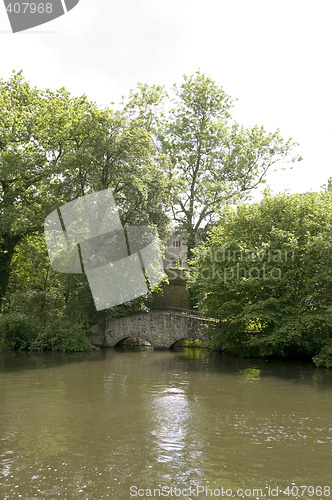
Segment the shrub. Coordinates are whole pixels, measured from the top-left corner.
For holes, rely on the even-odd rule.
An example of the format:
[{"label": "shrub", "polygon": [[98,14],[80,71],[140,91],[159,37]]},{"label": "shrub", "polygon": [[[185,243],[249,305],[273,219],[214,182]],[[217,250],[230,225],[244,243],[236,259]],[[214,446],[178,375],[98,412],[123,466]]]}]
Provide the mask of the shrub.
[{"label": "shrub", "polygon": [[34,338],[29,347],[30,350],[40,351],[49,350],[56,351],[77,352],[88,351],[94,349],[88,337],[91,333],[85,325],[68,320],[62,319],[57,319],[52,322],[47,324],[39,331],[38,335]]},{"label": "shrub", "polygon": [[34,320],[23,314],[19,313],[12,313],[1,317],[0,318],[0,343],[3,347],[11,349],[17,349],[21,350],[29,348],[30,344],[38,335],[40,328]]},{"label": "shrub", "polygon": [[313,359],[315,365],[319,367],[332,368],[332,344],[328,344],[330,345],[325,345],[321,350]]},{"label": "shrub", "polygon": [[94,348],[89,339],[90,331],[85,325],[65,319],[58,319],[46,324],[40,324],[34,319],[19,313],[11,313],[0,318],[0,345],[5,348],[13,349],[39,351],[51,350],[54,351],[79,352],[92,350]]}]

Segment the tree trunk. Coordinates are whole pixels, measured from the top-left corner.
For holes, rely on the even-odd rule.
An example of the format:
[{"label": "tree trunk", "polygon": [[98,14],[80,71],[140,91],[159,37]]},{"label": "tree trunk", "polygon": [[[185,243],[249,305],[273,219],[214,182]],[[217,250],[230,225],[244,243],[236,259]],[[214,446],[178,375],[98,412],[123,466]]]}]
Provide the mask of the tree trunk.
[{"label": "tree trunk", "polygon": [[4,298],[6,294],[9,282],[10,277],[11,263],[14,252],[16,246],[23,237],[20,235],[16,235],[14,236],[9,233],[1,235],[2,241],[0,247],[0,310],[4,304]]},{"label": "tree trunk", "polygon": [[188,229],[187,230],[187,256],[188,262],[193,256],[193,251],[196,245],[196,243],[195,230],[192,228]]}]

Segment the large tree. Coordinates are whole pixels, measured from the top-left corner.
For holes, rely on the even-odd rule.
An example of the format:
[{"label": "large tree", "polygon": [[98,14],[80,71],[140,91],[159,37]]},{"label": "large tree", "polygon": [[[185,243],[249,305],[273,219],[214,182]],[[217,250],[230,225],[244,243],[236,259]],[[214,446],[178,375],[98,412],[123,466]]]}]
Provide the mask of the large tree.
[{"label": "large tree", "polygon": [[10,267],[15,250],[23,239],[37,231],[42,231],[45,217],[63,204],[85,194],[107,188],[112,188],[120,210],[123,224],[153,224],[164,230],[167,224],[167,218],[164,213],[164,205],[168,195],[163,172],[157,166],[154,160],[154,144],[147,130],[143,128],[139,120],[130,120],[123,113],[100,108],[85,96],[75,97],[63,88],[57,91],[33,89],[20,73],[14,73],[8,81],[0,81],[0,299],[5,296],[10,276]]},{"label": "large tree", "polygon": [[15,74],[6,82],[0,79],[0,241],[0,298],[2,299],[6,291],[10,273],[10,265],[15,248],[20,241],[28,234],[41,228],[42,222],[42,212],[46,214],[47,199],[42,199],[45,185],[50,176],[50,163],[44,145],[41,140],[42,131],[36,117],[43,107],[43,101],[39,91],[30,87],[24,80],[21,74]]},{"label": "large tree", "polygon": [[261,183],[270,167],[281,160],[288,159],[295,160],[299,157],[289,158],[294,144],[291,139],[283,140],[278,130],[272,133],[266,132],[262,126],[245,128],[231,119],[230,110],[233,104],[229,95],[208,76],[198,72],[191,76],[184,76],[183,83],[174,85],[170,97],[160,86],[139,85],[136,91],[132,92],[127,103],[127,109],[142,121],[154,135],[159,158],[167,169],[172,188],[171,209],[173,218],[179,229],[184,229],[187,233],[189,258],[196,243],[199,230],[206,228],[211,222],[215,221],[222,207],[226,203],[243,198]]}]

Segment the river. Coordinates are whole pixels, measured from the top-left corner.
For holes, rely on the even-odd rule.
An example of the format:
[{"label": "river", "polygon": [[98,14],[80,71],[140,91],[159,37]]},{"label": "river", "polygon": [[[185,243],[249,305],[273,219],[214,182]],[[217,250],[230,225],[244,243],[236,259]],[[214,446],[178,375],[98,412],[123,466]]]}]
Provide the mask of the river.
[{"label": "river", "polygon": [[0,499],[43,499],[48,498],[128,500],[132,498],[242,498],[332,498],[332,370],[317,369],[310,363],[239,359],[200,349],[182,349],[171,351],[136,350],[122,348],[80,354],[0,352]]}]

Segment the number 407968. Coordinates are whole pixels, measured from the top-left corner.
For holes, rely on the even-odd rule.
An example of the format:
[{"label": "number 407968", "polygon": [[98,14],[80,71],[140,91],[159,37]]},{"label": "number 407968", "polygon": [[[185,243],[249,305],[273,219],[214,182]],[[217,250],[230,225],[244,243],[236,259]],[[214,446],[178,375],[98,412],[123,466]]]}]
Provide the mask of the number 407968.
[{"label": "number 407968", "polygon": [[9,3],[6,9],[8,13],[21,14],[41,14],[48,13],[46,14],[52,13],[52,3],[33,3],[27,2],[25,3]]}]

